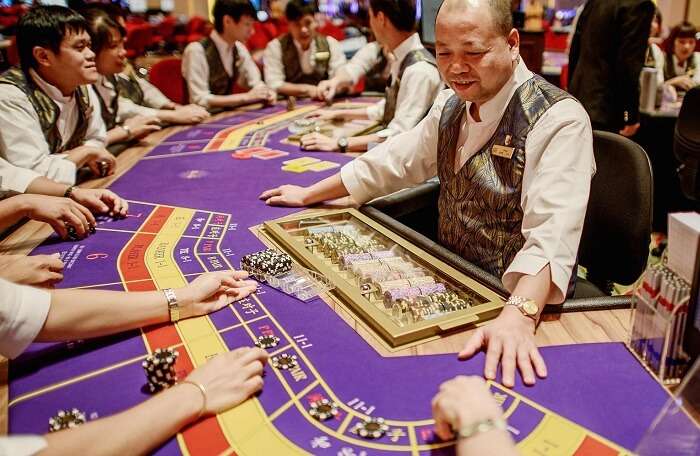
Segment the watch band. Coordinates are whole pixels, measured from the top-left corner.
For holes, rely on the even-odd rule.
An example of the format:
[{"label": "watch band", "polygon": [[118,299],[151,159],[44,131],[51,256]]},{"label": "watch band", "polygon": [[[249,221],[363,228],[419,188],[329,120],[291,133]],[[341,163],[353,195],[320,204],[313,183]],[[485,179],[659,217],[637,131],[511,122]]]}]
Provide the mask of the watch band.
[{"label": "watch band", "polygon": [[172,288],[167,288],[162,290],[166,298],[171,322],[177,322],[180,318],[180,310],[178,304],[177,298],[175,292]]},{"label": "watch band", "polygon": [[127,134],[127,138],[125,139],[129,140],[133,138],[133,133],[131,129],[126,125],[120,125],[120,126]]},{"label": "watch band", "polygon": [[337,144],[339,148],[341,153],[345,153],[347,152],[348,144],[348,139],[345,137],[340,137],[338,140]]},{"label": "watch band", "polygon": [[457,439],[467,439],[476,435],[496,429],[501,430],[507,430],[507,424],[505,420],[501,418],[496,419],[484,419],[463,427],[456,431],[456,435]]}]

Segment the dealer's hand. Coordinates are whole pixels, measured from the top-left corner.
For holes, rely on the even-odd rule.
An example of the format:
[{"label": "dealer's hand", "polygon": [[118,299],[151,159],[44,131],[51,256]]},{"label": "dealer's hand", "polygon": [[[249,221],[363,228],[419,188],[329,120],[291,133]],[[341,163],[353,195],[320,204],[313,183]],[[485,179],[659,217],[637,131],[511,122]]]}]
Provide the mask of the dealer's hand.
[{"label": "dealer's hand", "polygon": [[495,420],[502,417],[503,411],[492,395],[487,384],[482,378],[475,376],[458,376],[441,384],[438,392],[431,402],[436,434],[443,440],[449,440],[454,438],[454,431],[482,420],[491,419]]},{"label": "dealer's hand", "polygon": [[162,121],[173,124],[196,124],[201,122],[210,117],[209,112],[201,106],[193,104],[183,106],[179,106],[171,110],[165,110],[160,112],[158,116]]},{"label": "dealer's hand", "polygon": [[140,139],[153,132],[161,130],[160,120],[155,116],[146,116],[138,115],[124,121],[124,125],[127,126],[131,134],[131,137],[126,138],[127,140],[134,139]]},{"label": "dealer's hand", "polygon": [[20,255],[0,255],[0,276],[4,279],[15,283],[43,287],[53,287],[53,285],[63,279],[63,272],[64,265],[58,253],[51,255],[34,255],[30,256]]},{"label": "dealer's hand", "polygon": [[185,318],[203,315],[214,312],[235,301],[245,298],[256,290],[257,282],[248,279],[248,273],[244,271],[221,271],[210,273],[202,274],[189,284],[181,289],[176,290],[180,311],[181,318]]},{"label": "dealer's hand", "polygon": [[[268,358],[268,353],[259,348],[242,347],[235,350],[217,355],[195,370],[186,379],[199,384],[204,388],[206,406],[203,411],[205,415],[220,413],[238,405],[263,388],[263,368]],[[185,383],[177,386],[177,388],[191,388],[191,398],[198,406],[197,410],[201,410],[203,403],[202,393],[193,385]]]},{"label": "dealer's hand", "polygon": [[343,110],[323,109],[319,110],[315,111],[308,115],[307,118],[311,119],[322,120],[328,120],[343,119]]},{"label": "dealer's hand", "polygon": [[338,144],[336,139],[329,137],[317,132],[312,132],[301,137],[301,149],[309,151],[335,151],[339,150]]},{"label": "dealer's hand", "polygon": [[486,349],[486,357],[484,375],[487,379],[494,380],[500,360],[502,371],[502,383],[508,387],[513,387],[516,365],[519,370],[526,385],[533,385],[535,381],[535,373],[541,378],[545,378],[547,374],[546,366],[535,344],[535,321],[525,316],[514,306],[506,305],[499,316],[491,322],[477,329],[467,342],[464,348],[457,356],[461,359],[467,359],[471,357],[483,348]]},{"label": "dealer's hand", "polygon": [[261,84],[248,91],[247,94],[250,102],[258,102],[260,101],[265,103],[272,104],[276,101],[276,92],[265,85]]},{"label": "dealer's hand", "polygon": [[31,219],[47,223],[64,239],[68,236],[67,226],[73,227],[78,237],[82,238],[88,235],[90,231],[90,226],[95,226],[96,222],[94,217],[90,211],[82,205],[68,198],[48,196],[44,195],[22,194],[11,197],[19,201],[25,216]]},{"label": "dealer's hand", "polygon": [[332,80],[324,80],[320,82],[317,87],[317,90],[321,97],[325,101],[332,101],[334,98],[337,91],[338,85],[337,81]]},{"label": "dealer's hand", "polygon": [[308,196],[308,188],[294,185],[283,185],[273,189],[267,190],[258,197],[268,205],[275,206],[301,207],[306,205],[306,199]]},{"label": "dealer's hand", "polygon": [[110,216],[119,217],[126,217],[128,210],[128,203],[112,191],[105,189],[86,189],[77,187],[72,190],[71,199],[81,204],[96,213],[106,214],[107,212]]}]

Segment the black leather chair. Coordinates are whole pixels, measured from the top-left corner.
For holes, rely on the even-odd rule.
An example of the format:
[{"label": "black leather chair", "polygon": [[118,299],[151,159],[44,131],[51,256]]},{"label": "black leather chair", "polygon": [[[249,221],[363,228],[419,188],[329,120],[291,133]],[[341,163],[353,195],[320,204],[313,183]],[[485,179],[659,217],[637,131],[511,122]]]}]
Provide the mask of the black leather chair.
[{"label": "black leather chair", "polygon": [[698,172],[700,168],[700,86],[692,89],[686,93],[676,124],[674,135],[674,154],[681,164],[678,170],[682,192],[690,199],[694,201],[700,201],[700,176]]},{"label": "black leather chair", "polygon": [[[559,308],[550,306],[548,311],[570,311],[629,307],[631,302],[629,296],[610,296],[610,283],[631,284],[642,274],[647,262],[651,228],[653,185],[651,167],[645,151],[637,144],[622,136],[606,132],[594,131],[594,149],[597,171],[592,181],[591,190],[579,251],[579,263],[588,269],[588,279],[578,279],[575,295]],[[361,208],[362,211],[441,259],[466,272],[481,282],[506,296],[507,292],[499,279],[437,244],[437,198],[439,194],[439,182],[435,179],[423,184],[376,200]]]}]

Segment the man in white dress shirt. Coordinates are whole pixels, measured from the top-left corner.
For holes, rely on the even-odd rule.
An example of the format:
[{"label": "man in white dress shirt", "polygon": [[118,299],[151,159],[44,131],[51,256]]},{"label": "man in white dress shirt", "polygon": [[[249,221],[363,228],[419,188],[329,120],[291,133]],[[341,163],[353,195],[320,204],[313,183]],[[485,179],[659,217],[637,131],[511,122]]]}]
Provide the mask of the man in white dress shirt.
[{"label": "man in white dress shirt", "polygon": [[57,6],[35,7],[21,18],[17,30],[17,43],[22,69],[14,68],[0,75],[0,157],[18,167],[26,168],[60,183],[73,184],[76,179],[76,169],[87,164],[97,176],[113,173],[116,161],[105,148],[105,128],[100,115],[99,102],[86,85],[97,81],[97,73],[86,24],[82,16],[69,9]]},{"label": "man in white dress shirt", "polygon": [[335,75],[338,69],[346,63],[346,58],[336,39],[316,33],[317,23],[314,15],[316,11],[312,3],[305,3],[301,0],[292,0],[286,5],[285,15],[289,25],[289,33],[284,35],[269,42],[263,54],[265,81],[271,88],[283,95],[321,99],[321,95],[318,89],[318,83]]},{"label": "man in white dress shirt", "polygon": [[[347,110],[322,110],[314,113],[314,117],[324,120],[335,120],[370,119],[378,122],[385,128],[375,134],[346,138],[331,138],[319,133],[311,133],[301,138],[301,147],[307,150],[336,151],[366,151],[369,144],[378,143],[395,134],[407,131],[415,126],[428,112],[443,85],[434,57],[421,43],[419,35],[414,31],[416,13],[415,0],[371,0],[369,12],[370,25],[378,43],[392,52],[391,71],[385,94],[385,99],[367,108]],[[357,70],[358,65],[350,63],[339,70],[336,76],[329,80],[320,82],[319,87],[328,101],[332,99],[339,84],[347,85],[356,83],[361,75]],[[375,62],[381,62],[381,48],[374,58]],[[363,65],[369,69],[375,65]]]},{"label": "man in white dress shirt", "polygon": [[512,386],[517,365],[526,384],[535,383],[535,376],[546,377],[546,366],[537,349],[534,334],[539,314],[546,304],[563,302],[575,273],[576,257],[595,165],[592,148],[592,132],[586,112],[574,98],[530,72],[519,57],[519,34],[512,26],[509,0],[447,0],[439,10],[436,23],[437,66],[451,89],[441,93],[428,115],[414,129],[392,138],[342,168],[340,173],[306,188],[288,185],[266,191],[260,196],[270,205],[304,206],[350,194],[359,203],[423,182],[437,174],[441,180],[438,231],[439,243],[501,278],[512,295],[500,315],[487,325],[477,329],[460,354],[461,359],[471,357],[482,348],[486,349],[485,377],[494,379],[500,361],[504,385]]},{"label": "man in white dress shirt", "polygon": [[[190,101],[211,110],[225,109],[261,101],[271,103],[276,100],[276,93],[263,83],[260,72],[244,44],[252,34],[256,12],[249,0],[217,0],[212,10],[215,28],[208,38],[188,44],[184,52],[182,66],[182,73],[187,83]],[[249,90],[243,93],[232,93],[236,84]]]}]

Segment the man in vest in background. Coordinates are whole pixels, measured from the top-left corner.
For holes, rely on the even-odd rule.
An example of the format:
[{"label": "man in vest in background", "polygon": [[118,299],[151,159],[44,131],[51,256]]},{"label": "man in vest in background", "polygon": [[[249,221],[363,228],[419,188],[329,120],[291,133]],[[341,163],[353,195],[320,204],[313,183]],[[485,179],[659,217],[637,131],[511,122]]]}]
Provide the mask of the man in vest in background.
[{"label": "man in vest in background", "polygon": [[0,156],[14,166],[25,168],[59,183],[71,185],[76,182],[76,170],[88,165],[97,177],[113,173],[116,162],[114,158],[105,148],[105,128],[100,115],[99,101],[87,85],[96,82],[98,75],[85,20],[75,11],[59,6],[35,7],[21,18],[17,27],[17,44],[22,68],[12,68],[0,76]]},{"label": "man in vest in background", "polygon": [[483,348],[487,351],[484,375],[494,380],[500,361],[503,385],[513,386],[516,366],[520,371],[525,384],[534,384],[536,376],[546,377],[546,366],[535,344],[535,328],[543,306],[562,302],[570,291],[570,282],[576,277],[576,259],[594,168],[591,122],[582,106],[571,96],[529,71],[519,56],[519,34],[512,26],[510,0],[445,0],[436,19],[436,47],[438,68],[451,89],[441,92],[427,116],[415,128],[393,137],[343,167],[341,172],[308,187],[285,185],[265,192],[259,197],[271,205],[304,206],[349,195],[359,203],[423,182],[437,174],[440,179],[438,234],[440,244],[500,278],[511,295],[498,318],[475,330],[459,357],[467,359]]},{"label": "man in vest in background", "polygon": [[287,96],[306,97],[320,99],[321,95],[318,86],[319,82],[334,76],[338,69],[346,63],[346,58],[337,40],[331,37],[324,36],[316,32],[317,24],[314,15],[316,10],[313,4],[306,3],[302,0],[291,0],[286,7],[285,12],[290,32],[268,43],[263,55],[265,80],[268,85],[279,93]]},{"label": "man in vest in background", "polygon": [[[249,0],[216,0],[213,10],[215,30],[206,38],[188,45],[183,53],[182,72],[187,84],[190,101],[213,111],[259,102],[273,103],[276,99],[276,93],[264,84],[259,70],[244,44],[252,33],[256,12]],[[249,91],[242,93],[233,93],[234,86],[238,84]]]},{"label": "man in vest in background", "polygon": [[[390,136],[407,131],[415,126],[428,112],[443,85],[434,57],[422,44],[419,35],[415,32],[416,0],[370,0],[369,18],[371,28],[379,44],[389,50],[392,55],[390,75],[385,92],[385,99],[370,107],[348,110],[322,110],[314,113],[313,117],[323,120],[339,120],[370,119],[378,122],[385,128],[374,134],[347,138],[343,137],[336,139],[315,132],[301,137],[301,147],[307,150],[334,151],[365,151],[370,143],[380,143]],[[351,63],[342,67],[331,80],[323,81],[318,86],[327,100],[332,100],[338,85],[348,85],[356,83],[363,74],[359,67]],[[381,48],[376,58],[376,62],[382,62]]]}]

